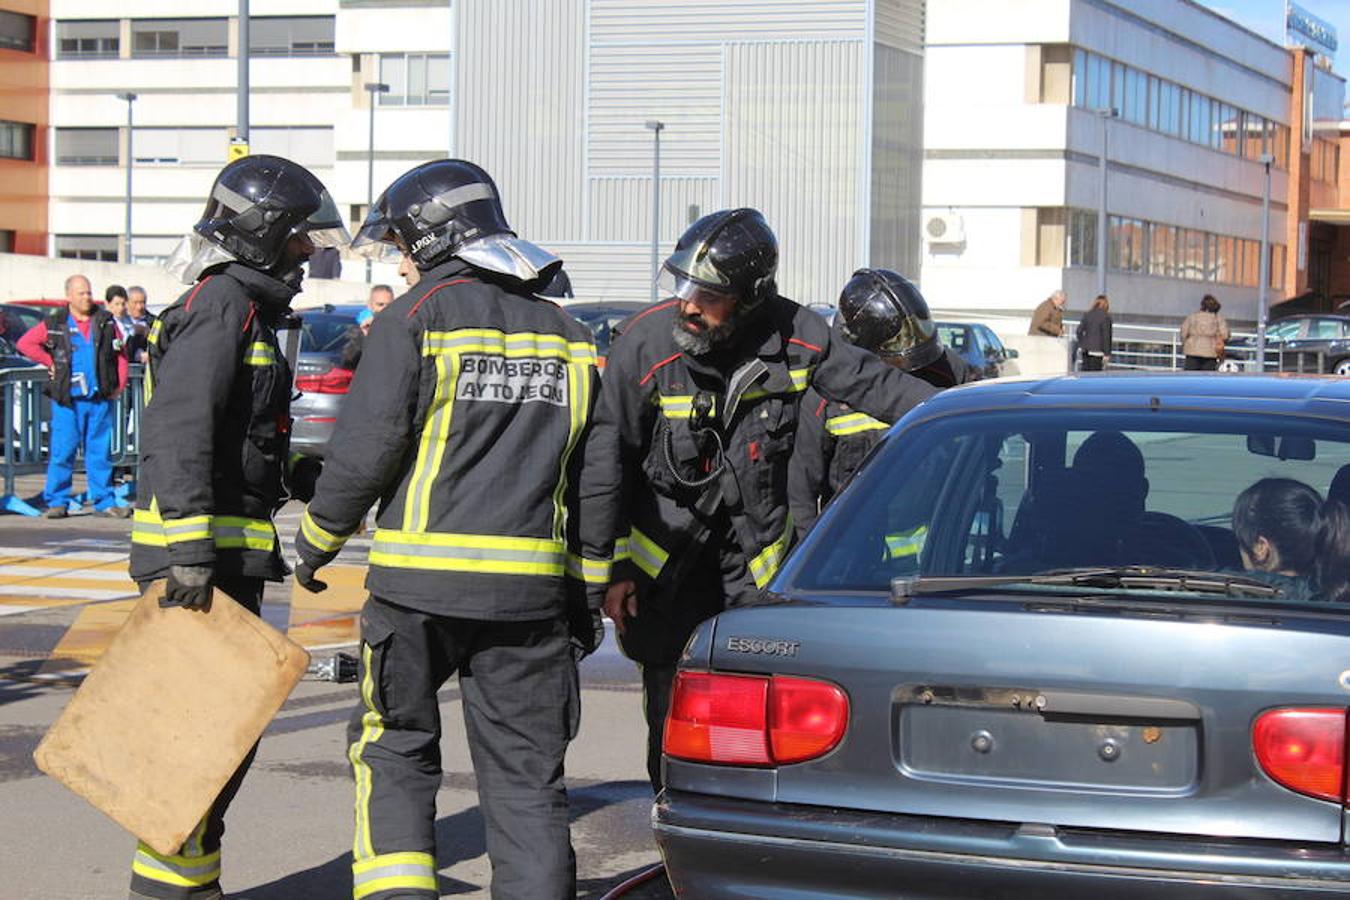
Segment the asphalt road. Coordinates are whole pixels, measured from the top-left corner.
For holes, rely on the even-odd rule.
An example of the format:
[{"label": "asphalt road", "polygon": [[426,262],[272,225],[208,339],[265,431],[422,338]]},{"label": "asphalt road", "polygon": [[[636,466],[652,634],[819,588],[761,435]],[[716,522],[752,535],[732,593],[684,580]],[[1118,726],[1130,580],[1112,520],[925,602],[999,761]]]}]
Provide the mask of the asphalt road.
[{"label": "asphalt road", "polygon": [[[256,761],[228,816],[223,855],[224,887],[248,900],[340,900],[349,896],[353,793],[346,753],[345,726],[357,699],[356,685],[302,681],[265,735]],[[124,900],[134,842],[122,829],[33,767],[31,752],[70,697],[71,686],[33,680],[42,656],[77,615],[77,606],[0,617],[0,881],[3,897],[24,900]],[[573,842],[577,854],[579,896],[597,897],[660,860],[649,827],[651,794],[645,778],[640,694],[634,666],[619,655],[610,637],[601,651],[583,664],[583,723],[567,759]],[[438,797],[438,858],[442,896],[487,897],[490,878],[473,773],[464,740],[458,688],[453,681],[441,692],[443,777]],[[6,517],[0,518],[0,547],[49,549],[53,546],[125,547],[128,523],[80,516],[60,522]],[[284,589],[269,593],[264,613],[271,622],[284,624],[288,594]],[[644,900],[672,895],[663,883],[626,894]]]}]

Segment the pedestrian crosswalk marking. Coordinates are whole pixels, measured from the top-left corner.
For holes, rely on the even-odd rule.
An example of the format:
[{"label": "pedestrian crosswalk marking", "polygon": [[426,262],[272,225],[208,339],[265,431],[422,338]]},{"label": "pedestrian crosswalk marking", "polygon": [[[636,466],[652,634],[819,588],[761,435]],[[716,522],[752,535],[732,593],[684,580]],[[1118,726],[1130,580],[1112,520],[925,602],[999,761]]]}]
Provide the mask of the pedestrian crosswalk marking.
[{"label": "pedestrian crosswalk marking", "polygon": [[318,577],[328,584],[328,589],[320,593],[311,593],[293,582],[291,596],[288,636],[302,646],[313,650],[359,642],[359,614],[367,595],[364,585],[366,566],[330,565],[321,570]]},{"label": "pedestrian crosswalk marking", "polygon": [[131,614],[138,599],[126,600],[87,606],[79,614],[76,620],[67,630],[38,674],[43,675],[90,667],[97,661]]}]

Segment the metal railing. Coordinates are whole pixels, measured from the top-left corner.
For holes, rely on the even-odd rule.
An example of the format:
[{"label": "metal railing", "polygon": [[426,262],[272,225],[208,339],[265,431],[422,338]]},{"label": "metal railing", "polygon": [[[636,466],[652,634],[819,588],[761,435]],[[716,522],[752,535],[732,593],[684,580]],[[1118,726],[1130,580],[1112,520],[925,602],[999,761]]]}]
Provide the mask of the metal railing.
[{"label": "metal railing", "polygon": [[[37,516],[40,511],[17,494],[17,479],[21,476],[46,472],[50,457],[50,400],[43,390],[50,380],[45,368],[10,369],[0,373],[0,414],[7,430],[3,450],[4,493],[0,500],[0,508],[8,512]],[[127,388],[113,401],[113,426],[110,438],[110,458],[114,469],[130,470],[132,483],[116,487],[119,497],[124,498],[134,485],[139,465],[140,418],[143,407],[142,390],[143,366],[134,365],[129,368]]]},{"label": "metal railing", "polygon": [[[1176,371],[1185,369],[1185,361],[1179,329],[1159,326],[1114,325],[1110,368],[1119,370]],[[1233,332],[1220,369],[1229,372],[1254,372],[1259,371],[1285,373],[1324,374],[1328,372],[1326,353],[1318,351],[1288,349],[1277,343],[1267,345],[1263,366],[1258,364],[1254,333]],[[1065,332],[1071,336],[1078,323],[1065,321]],[[1071,357],[1076,360],[1076,346]]]}]

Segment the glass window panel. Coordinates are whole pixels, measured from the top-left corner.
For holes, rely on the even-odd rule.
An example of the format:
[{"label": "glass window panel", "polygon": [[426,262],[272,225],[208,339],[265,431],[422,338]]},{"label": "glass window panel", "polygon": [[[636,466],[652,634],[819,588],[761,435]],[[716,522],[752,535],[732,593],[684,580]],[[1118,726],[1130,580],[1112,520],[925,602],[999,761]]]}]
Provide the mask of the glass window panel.
[{"label": "glass window panel", "polygon": [[1070,211],[1069,224],[1067,231],[1069,245],[1066,254],[1070,266],[1081,266],[1090,267],[1096,265],[1097,249],[1097,218],[1095,213],[1076,209]]},{"label": "glass window panel", "polygon": [[[189,128],[179,131],[179,155],[182,163],[199,165],[206,164],[216,166],[225,164],[226,149],[228,142],[226,130],[217,128]],[[252,139],[252,130],[249,137]]]},{"label": "glass window panel", "polygon": [[408,60],[408,67],[407,104],[412,105],[424,105],[426,92],[426,57],[422,55],[409,55]]},{"label": "glass window panel", "polygon": [[330,16],[270,17],[251,17],[249,41],[252,51],[261,55],[285,55],[290,56],[328,54],[334,51],[334,18]]},{"label": "glass window panel", "polygon": [[1087,98],[1086,88],[1087,74],[1087,55],[1084,50],[1076,49],[1073,56],[1072,71],[1073,87],[1073,105],[1084,108]]},{"label": "glass window panel", "polygon": [[57,128],[55,132],[55,155],[57,165],[119,165],[119,130],[115,128]]},{"label": "glass window panel", "polygon": [[33,160],[33,136],[34,126],[26,123],[0,121],[0,157],[22,160]]},{"label": "glass window panel", "polygon": [[57,58],[104,57],[115,57],[118,53],[120,42],[120,23],[115,20],[71,20],[58,22],[56,26],[57,50]]},{"label": "glass window panel", "polygon": [[407,84],[406,71],[408,62],[403,54],[397,55],[381,55],[380,60],[380,81],[390,87],[389,92],[381,95],[379,101],[380,105],[396,105],[400,106],[406,104]]},{"label": "glass window panel", "polygon": [[1273,244],[1271,250],[1272,261],[1270,272],[1270,287],[1274,289],[1283,289],[1285,285],[1285,279],[1284,272],[1287,261],[1286,256],[1286,247],[1282,244]]},{"label": "glass window panel", "polygon": [[118,258],[119,237],[115,235],[56,235],[55,240],[56,255],[61,258],[116,262]]},{"label": "glass window panel", "polygon": [[1110,106],[1118,111],[1123,111],[1125,103],[1125,68],[1122,63],[1112,63],[1112,89]]},{"label": "glass window panel", "polygon": [[1264,118],[1245,111],[1242,115],[1244,124],[1243,131],[1243,157],[1250,160],[1258,160],[1262,152],[1262,137],[1264,130]]},{"label": "glass window panel", "polygon": [[445,105],[449,103],[450,68],[450,55],[434,55],[428,57],[427,70],[427,103],[433,105]]},{"label": "glass window panel", "polygon": [[136,128],[134,136],[134,145],[133,152],[135,161],[139,164],[150,164],[154,163],[169,164],[180,162],[179,130],[169,128]]},{"label": "glass window panel", "polygon": [[1160,82],[1155,76],[1148,76],[1148,110],[1147,123],[1148,127],[1154,130],[1160,130]]},{"label": "glass window panel", "polygon": [[32,52],[34,48],[34,40],[36,21],[33,16],[11,11],[0,10],[0,48],[25,52]]},{"label": "glass window panel", "polygon": [[1214,280],[1221,283],[1233,283],[1235,278],[1234,265],[1234,251],[1235,239],[1230,236],[1218,236],[1215,243],[1215,249],[1216,255],[1212,267]]}]

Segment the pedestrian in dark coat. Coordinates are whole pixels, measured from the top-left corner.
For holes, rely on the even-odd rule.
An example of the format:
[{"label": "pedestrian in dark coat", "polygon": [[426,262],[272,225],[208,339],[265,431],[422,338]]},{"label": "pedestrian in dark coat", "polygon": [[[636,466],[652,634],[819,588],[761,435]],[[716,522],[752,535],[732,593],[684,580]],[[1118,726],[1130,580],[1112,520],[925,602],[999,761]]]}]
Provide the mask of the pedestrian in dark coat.
[{"label": "pedestrian in dark coat", "polygon": [[1080,356],[1080,371],[1102,371],[1109,362],[1112,344],[1112,321],[1109,311],[1109,301],[1105,293],[1096,297],[1091,308],[1079,323],[1076,332]]}]

